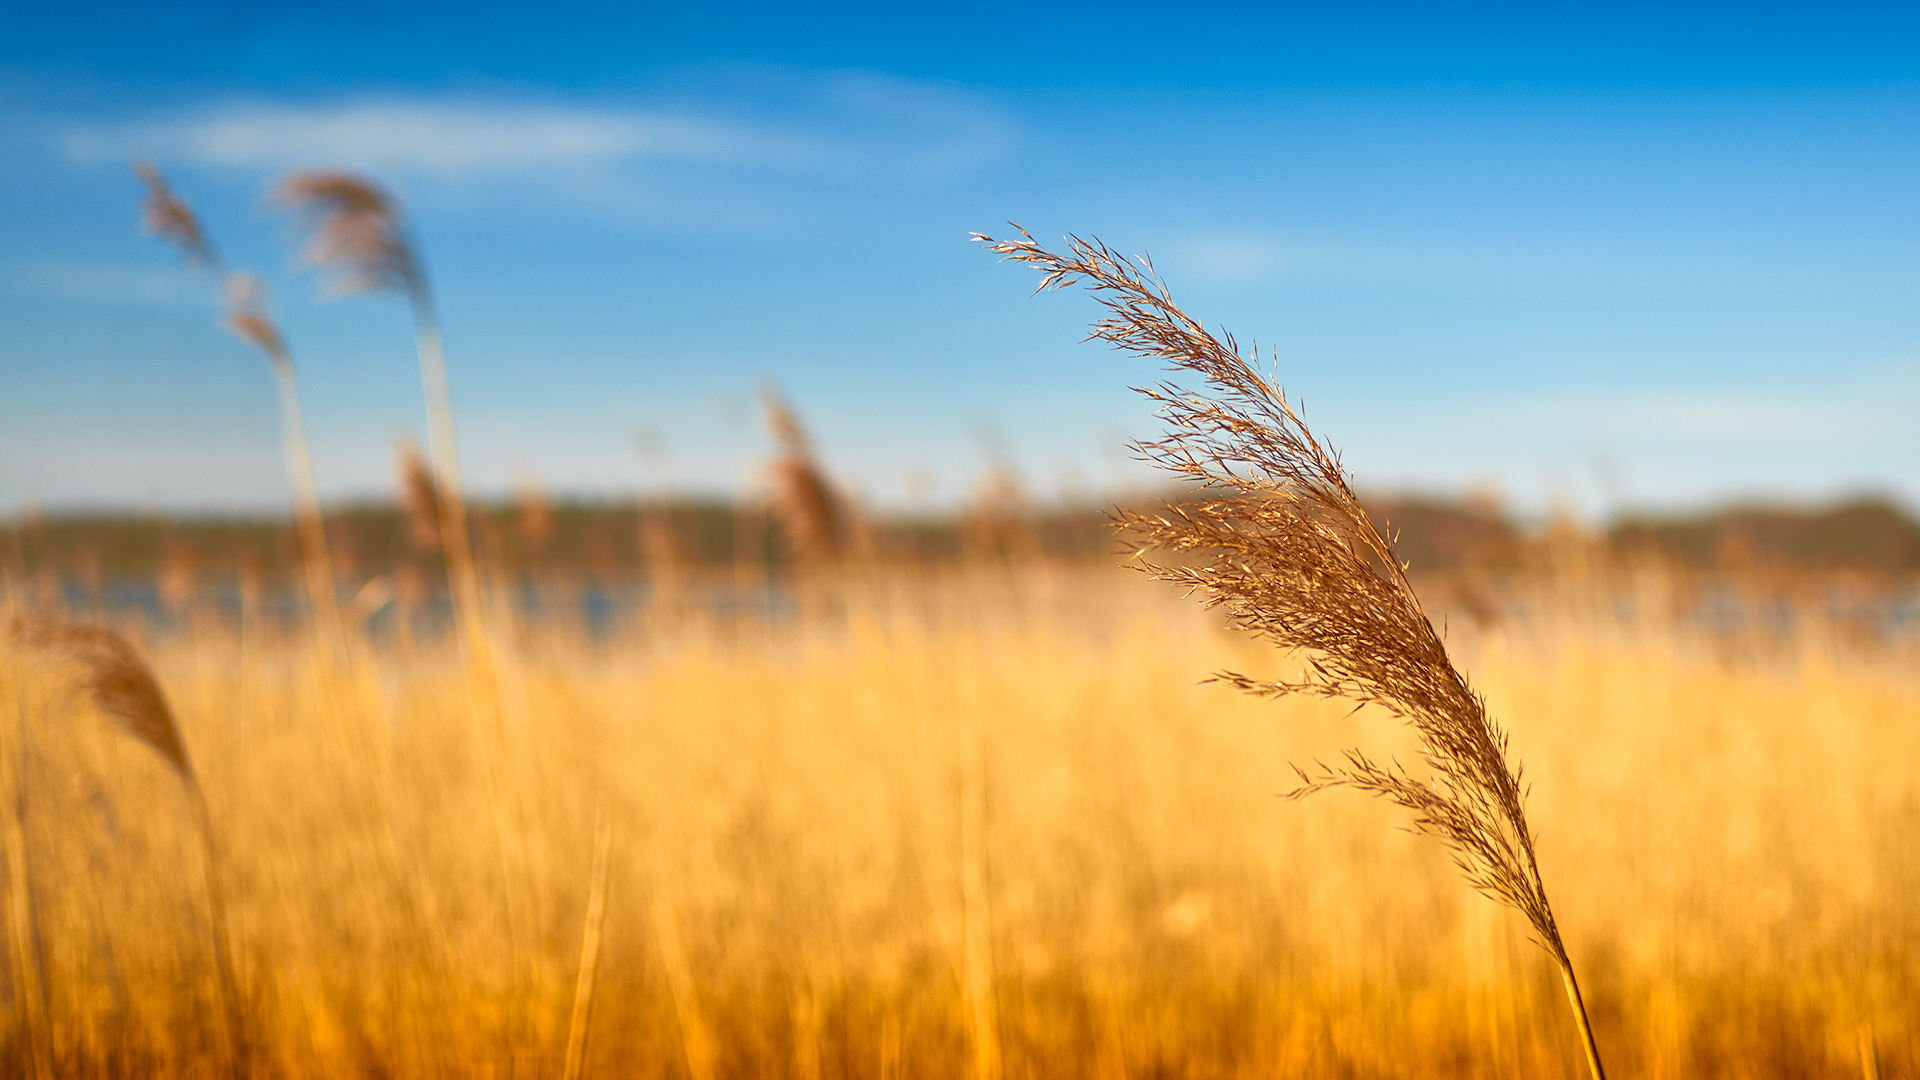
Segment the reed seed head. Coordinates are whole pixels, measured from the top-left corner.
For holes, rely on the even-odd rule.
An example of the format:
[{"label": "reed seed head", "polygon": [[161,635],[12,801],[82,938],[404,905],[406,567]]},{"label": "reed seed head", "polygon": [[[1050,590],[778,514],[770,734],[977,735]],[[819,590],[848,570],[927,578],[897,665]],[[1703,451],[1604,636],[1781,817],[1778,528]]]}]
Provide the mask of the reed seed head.
[{"label": "reed seed head", "polygon": [[417,550],[424,552],[438,552],[443,548],[441,524],[441,494],[437,479],[415,443],[403,437],[397,442],[396,451],[402,491],[402,499],[409,523],[412,542]]},{"label": "reed seed head", "polygon": [[303,253],[305,261],[332,271],[332,289],[341,294],[386,290],[413,294],[424,286],[418,262],[406,235],[399,204],[391,195],[371,180],[343,171],[310,170],[292,173],[283,180],[271,198],[300,216],[311,235]]},{"label": "reed seed head", "polygon": [[554,531],[555,523],[550,499],[540,487],[529,484],[520,490],[518,500],[516,525],[524,551],[530,555],[542,549]]},{"label": "reed seed head", "polygon": [[838,553],[842,542],[843,522],[839,499],[814,455],[806,433],[796,414],[774,384],[766,383],[759,388],[769,430],[779,447],[779,454],[770,466],[773,510],[792,551],[800,557],[830,557]]},{"label": "reed seed head", "polygon": [[96,708],[125,732],[160,753],[183,781],[193,782],[194,773],[170,707],[154,674],[136,649],[117,633],[102,627],[69,622],[21,612],[7,621],[5,637],[10,644],[78,666],[82,684]]},{"label": "reed seed head", "polygon": [[1019,239],[1005,242],[974,234],[989,250],[1042,271],[1038,292],[1084,284],[1106,311],[1088,336],[1200,379],[1198,390],[1165,381],[1136,389],[1157,404],[1170,432],[1163,439],[1135,444],[1142,457],[1197,487],[1204,497],[1146,514],[1122,513],[1118,522],[1142,535],[1146,547],[1177,552],[1195,561],[1177,565],[1140,560],[1145,572],[1197,592],[1206,606],[1222,608],[1234,626],[1306,655],[1305,670],[1295,681],[1266,681],[1224,671],[1215,678],[1257,695],[1311,693],[1378,705],[1415,729],[1431,779],[1416,779],[1397,763],[1382,764],[1353,749],[1344,763],[1301,774],[1293,797],[1340,785],[1388,798],[1413,812],[1416,830],[1441,840],[1472,887],[1526,914],[1542,946],[1565,965],[1567,957],[1535,863],[1534,838],[1524,817],[1521,770],[1507,765],[1507,738],[1448,656],[1387,537],[1368,518],[1336,453],[1317,440],[1275,379],[1263,375],[1230,333],[1215,335],[1178,307],[1148,259],[1122,257],[1101,243],[1069,236],[1066,254],[1050,252],[1021,229]]},{"label": "reed seed head", "polygon": [[278,362],[286,357],[286,347],[279,329],[265,310],[266,286],[259,278],[247,273],[235,273],[227,276],[223,284],[228,314],[226,326],[235,335],[261,349]]},{"label": "reed seed head", "polygon": [[176,196],[157,167],[146,161],[136,161],[134,171],[148,186],[148,196],[142,210],[142,222],[147,231],[175,245],[194,266],[218,267],[220,261],[192,208]]}]

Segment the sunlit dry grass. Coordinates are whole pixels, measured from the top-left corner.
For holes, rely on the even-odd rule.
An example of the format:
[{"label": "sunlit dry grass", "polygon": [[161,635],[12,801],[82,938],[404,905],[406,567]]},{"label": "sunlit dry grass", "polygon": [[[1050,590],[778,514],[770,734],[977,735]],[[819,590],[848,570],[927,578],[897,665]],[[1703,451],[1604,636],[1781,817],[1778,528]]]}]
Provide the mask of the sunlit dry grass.
[{"label": "sunlit dry grass", "polygon": [[[499,730],[477,730],[457,655],[367,650],[345,675],[295,642],[237,638],[215,626],[157,642],[152,653],[227,848],[233,944],[259,1071],[270,1075],[559,1076],[565,1055],[602,801],[613,839],[585,1073],[664,1076],[965,1077],[980,1067],[968,1021],[962,844],[963,750],[976,733],[998,1058],[1008,1077],[1577,1076],[1582,1067],[1552,961],[1527,943],[1525,922],[1461,889],[1442,849],[1407,833],[1395,808],[1352,794],[1288,804],[1289,764],[1357,745],[1406,758],[1413,743],[1391,718],[1318,699],[1256,700],[1195,678],[1219,667],[1290,677],[1290,660],[1226,631],[1177,596],[1113,570],[875,584],[782,623],[638,625],[598,642],[550,628],[501,647]],[[1863,1032],[1884,1076],[1913,1075],[1920,996],[1920,681],[1902,656],[1808,640],[1739,660],[1667,627],[1622,631],[1570,616],[1472,633],[1456,626],[1449,643],[1530,766],[1533,818],[1604,1051],[1628,1077],[1862,1075]],[[22,764],[21,807],[54,1060],[59,1074],[210,1075],[221,1067],[218,990],[192,814],[166,762],[95,715],[84,694],[15,656],[0,687],[0,715]],[[10,1073],[26,1061],[18,1019],[6,1036]]]}]

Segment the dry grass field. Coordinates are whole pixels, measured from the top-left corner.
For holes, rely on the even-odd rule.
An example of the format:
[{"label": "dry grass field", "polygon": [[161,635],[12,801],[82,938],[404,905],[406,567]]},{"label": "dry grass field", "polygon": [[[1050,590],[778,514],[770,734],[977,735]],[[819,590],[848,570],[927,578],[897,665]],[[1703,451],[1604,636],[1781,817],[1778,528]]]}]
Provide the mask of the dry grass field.
[{"label": "dry grass field", "polygon": [[[1138,453],[1188,484],[1179,503],[1119,514],[1167,584],[1053,548],[1007,476],[951,527],[879,528],[833,488],[797,415],[770,385],[762,395],[778,452],[766,492],[690,522],[662,506],[597,516],[571,564],[553,558],[557,516],[538,495],[522,500],[510,539],[465,505],[434,295],[398,202],[353,173],[293,173],[277,191],[312,234],[306,254],[352,290],[402,293],[413,313],[433,455],[404,457],[409,554],[381,561],[326,522],[312,477],[290,352],[247,277],[223,264],[192,211],[149,166],[147,225],[227,286],[230,328],[263,352],[278,378],[298,539],[268,576],[254,551],[205,567],[167,521],[150,528],[152,603],[114,601],[138,575],[103,572],[99,552],[131,550],[111,522],[67,530],[25,522],[0,550],[0,838],[4,868],[8,1077],[652,1077],[981,1080],[1445,1076],[1646,1078],[1914,1076],[1920,1055],[1920,692],[1909,524],[1890,508],[1839,532],[1880,560],[1792,572],[1742,531],[1732,575],[1685,568],[1655,543],[1605,544],[1566,528],[1525,544],[1497,512],[1403,514],[1466,556],[1416,589],[1407,561],[1255,356],[1181,311],[1150,267],[1093,242],[979,241],[1055,288],[1084,283],[1103,307],[1092,336],[1193,377],[1201,389],[1148,386],[1167,430]],[[236,582],[237,605],[209,591],[207,569]],[[640,556],[620,569],[616,534]]]},{"label": "dry grass field", "polygon": [[[1220,666],[1283,676],[1298,662],[1227,629],[1171,589],[1114,568],[1002,567],[813,582],[786,616],[735,621],[658,609],[592,637],[569,624],[521,625],[492,608],[493,678],[468,683],[451,637],[356,642],[344,664],[326,661],[305,636],[202,620],[145,641],[211,806],[223,866],[249,1070],[258,1076],[562,1076],[576,999],[583,999],[585,1074],[678,1077],[982,1077],[1581,1076],[1585,1069],[1555,970],[1518,916],[1467,891],[1442,850],[1386,803],[1339,791],[1288,803],[1292,769],[1352,746],[1407,756],[1412,740],[1391,718],[1322,699],[1257,700],[1200,679]],[[1911,645],[1866,642],[1805,621],[1792,637],[1730,637],[1651,617],[1623,622],[1591,587],[1538,591],[1486,626],[1450,618],[1449,644],[1525,762],[1543,863],[1610,1067],[1624,1077],[1914,1076],[1920,1058],[1920,686]],[[10,1020],[1,1049],[8,1075],[214,1076],[230,1068],[196,824],[167,762],[102,719],[65,669],[14,653],[0,683],[9,818]],[[608,839],[602,924],[588,919],[597,837]],[[585,938],[598,959],[584,999],[579,976]]]}]

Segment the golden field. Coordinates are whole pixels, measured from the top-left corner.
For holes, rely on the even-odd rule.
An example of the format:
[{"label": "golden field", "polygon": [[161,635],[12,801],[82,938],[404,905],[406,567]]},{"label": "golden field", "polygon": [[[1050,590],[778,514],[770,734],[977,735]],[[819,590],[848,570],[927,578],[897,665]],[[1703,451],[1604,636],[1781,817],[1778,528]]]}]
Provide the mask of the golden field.
[{"label": "golden field", "polygon": [[[1390,718],[1323,700],[1261,701],[1200,680],[1219,667],[1283,676],[1298,662],[1222,627],[1174,590],[1107,567],[1001,568],[815,581],[781,617],[737,621],[659,608],[592,637],[569,623],[515,623],[494,607],[492,676],[469,683],[450,638],[356,640],[347,665],[326,664],[304,636],[203,620],[145,639],[205,789],[220,849],[251,1072],[265,1076],[561,1076],[586,936],[598,938],[583,1059],[586,1074],[675,1077],[992,1077],[1581,1076],[1585,1069],[1555,970],[1514,914],[1468,891],[1438,844],[1409,834],[1391,805],[1338,791],[1288,803],[1292,769],[1355,745],[1408,757],[1414,744]],[[1537,590],[1487,626],[1452,616],[1449,643],[1524,761],[1543,864],[1610,1069],[1623,1077],[1914,1076],[1920,1057],[1920,685],[1911,644],[1869,642],[1805,619],[1791,636],[1727,638],[1652,617],[1623,621],[1593,587]],[[159,755],[106,724],[61,670],[14,655],[0,685],[11,815],[8,1075],[93,1075],[214,1076],[228,1069],[198,838],[179,784]],[[587,919],[597,837],[607,838],[603,925]]]}]

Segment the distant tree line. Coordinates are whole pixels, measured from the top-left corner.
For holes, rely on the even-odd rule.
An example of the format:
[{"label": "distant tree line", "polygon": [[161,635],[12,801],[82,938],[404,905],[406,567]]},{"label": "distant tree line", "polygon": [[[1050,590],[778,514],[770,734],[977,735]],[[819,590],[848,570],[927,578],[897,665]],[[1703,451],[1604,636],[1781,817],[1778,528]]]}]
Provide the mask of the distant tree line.
[{"label": "distant tree line", "polygon": [[[1743,506],[1687,515],[1625,518],[1596,533],[1564,523],[1544,530],[1522,527],[1492,501],[1375,496],[1367,502],[1396,540],[1398,553],[1419,572],[1517,571],[1541,564],[1555,530],[1625,559],[1656,559],[1693,570],[1743,571],[1762,568],[1910,573],[1920,571],[1920,523],[1885,499],[1859,499],[1817,511]],[[474,541],[480,558],[491,570],[615,578],[643,573],[664,558],[691,569],[751,561],[775,568],[799,557],[768,508],[713,499],[607,502],[531,502],[524,500],[473,506]],[[17,520],[0,535],[0,558],[11,573],[54,577],[79,585],[158,578],[167,572],[229,578],[238,573],[277,583],[298,573],[300,552],[293,524],[278,518],[174,517],[139,515],[72,515]],[[1126,553],[1126,539],[1109,527],[1109,506],[1042,509],[1014,506],[941,515],[868,517],[849,524],[848,557],[890,563],[934,565],[978,558],[1114,559]],[[333,507],[325,518],[341,577],[353,579],[410,568],[430,575],[441,559],[435,535],[404,505]]]}]

